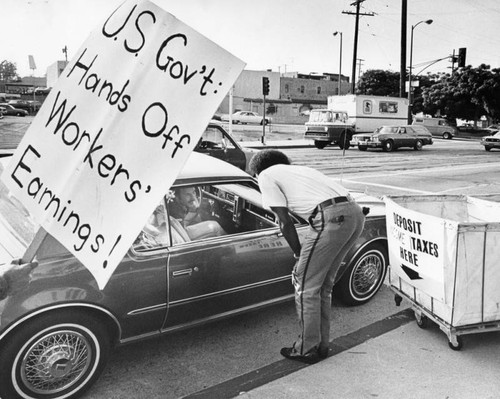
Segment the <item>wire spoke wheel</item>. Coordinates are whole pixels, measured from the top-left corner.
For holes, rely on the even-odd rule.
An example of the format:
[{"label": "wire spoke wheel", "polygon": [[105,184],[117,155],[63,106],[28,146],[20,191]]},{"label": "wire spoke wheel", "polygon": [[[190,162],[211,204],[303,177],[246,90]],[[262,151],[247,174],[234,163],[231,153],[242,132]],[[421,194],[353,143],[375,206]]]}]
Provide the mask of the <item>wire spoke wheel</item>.
[{"label": "wire spoke wheel", "polygon": [[352,286],[354,293],[358,296],[364,296],[368,293],[373,290],[375,286],[379,283],[381,277],[384,271],[384,266],[379,256],[372,254],[362,259],[361,263],[356,268],[353,273]]},{"label": "wire spoke wheel", "polygon": [[63,389],[66,389],[85,376],[86,372],[92,363],[93,351],[89,342],[82,334],[70,330],[54,331],[41,337],[27,350],[20,367],[20,375],[23,382],[32,392],[46,394],[55,393]]}]

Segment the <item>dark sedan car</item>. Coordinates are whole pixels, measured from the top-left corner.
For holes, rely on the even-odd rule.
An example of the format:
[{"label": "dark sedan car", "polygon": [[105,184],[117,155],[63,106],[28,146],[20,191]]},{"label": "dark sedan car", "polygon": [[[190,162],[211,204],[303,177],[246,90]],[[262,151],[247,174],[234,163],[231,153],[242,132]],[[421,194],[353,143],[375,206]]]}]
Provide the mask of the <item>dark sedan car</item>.
[{"label": "dark sedan car", "polygon": [[5,115],[18,116],[23,116],[23,117],[28,115],[28,111],[24,110],[25,109],[16,108],[13,106],[7,103],[1,103],[0,106],[6,109],[5,110]]},{"label": "dark sedan car", "polygon": [[237,167],[248,172],[248,166],[251,158],[257,151],[252,149],[248,149],[240,146],[218,122],[212,121],[207,127],[195,149],[196,152],[203,153],[228,162]]},{"label": "dark sedan car", "polygon": [[423,146],[433,144],[432,134],[424,126],[418,125],[398,125],[394,126],[382,126],[370,134],[354,134],[350,145],[357,145],[360,151],[365,151],[369,148],[382,148],[385,152],[390,152],[398,148],[405,147],[410,147],[418,151],[422,150]]},{"label": "dark sedan car", "polygon": [[[103,369],[113,346],[192,326],[292,299],[291,271],[294,265],[293,254],[280,231],[275,215],[262,207],[260,194],[256,180],[231,164],[194,152],[171,189],[158,206],[103,290],[99,289],[90,272],[49,234],[39,243],[33,262],[21,264],[12,260],[23,257],[38,229],[27,213],[0,182],[0,396],[5,399],[20,398],[70,398],[83,392],[96,380]],[[371,208],[362,234],[346,257],[334,289],[334,295],[350,305],[364,304],[375,295],[383,282],[387,267],[387,243],[384,206],[382,201],[360,194],[356,197],[360,204]],[[196,195],[203,223],[218,226],[222,235],[194,239],[191,230],[177,219],[175,206],[181,188]],[[303,238],[310,227],[302,218],[294,216],[299,236]]]}]

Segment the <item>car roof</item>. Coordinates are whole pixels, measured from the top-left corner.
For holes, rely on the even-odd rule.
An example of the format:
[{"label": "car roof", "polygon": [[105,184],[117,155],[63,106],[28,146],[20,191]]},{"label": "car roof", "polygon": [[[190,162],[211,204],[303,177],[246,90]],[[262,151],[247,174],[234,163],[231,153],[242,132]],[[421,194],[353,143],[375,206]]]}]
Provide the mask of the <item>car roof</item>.
[{"label": "car roof", "polygon": [[182,180],[208,179],[233,178],[251,178],[249,174],[238,168],[226,162],[205,154],[193,152],[190,156],[177,178],[178,182]]}]

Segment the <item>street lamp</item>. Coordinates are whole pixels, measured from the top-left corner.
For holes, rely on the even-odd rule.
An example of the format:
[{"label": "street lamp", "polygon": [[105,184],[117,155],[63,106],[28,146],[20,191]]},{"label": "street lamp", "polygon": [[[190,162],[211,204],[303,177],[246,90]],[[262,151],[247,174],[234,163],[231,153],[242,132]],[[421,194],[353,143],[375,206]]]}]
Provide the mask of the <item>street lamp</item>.
[{"label": "street lamp", "polygon": [[412,124],[412,68],[412,64],[413,42],[413,32],[416,27],[421,23],[432,24],[433,20],[431,19],[427,19],[429,20],[424,20],[420,21],[411,27],[410,51],[409,73],[409,77],[408,82],[409,80],[408,91],[408,124]]},{"label": "street lamp", "polygon": [[336,94],[340,95],[341,93],[341,76],[342,58],[342,32],[338,31],[337,31],[333,33],[333,36],[336,36],[338,33],[340,36],[340,54],[339,59],[340,57],[339,64],[338,83],[338,93]]}]

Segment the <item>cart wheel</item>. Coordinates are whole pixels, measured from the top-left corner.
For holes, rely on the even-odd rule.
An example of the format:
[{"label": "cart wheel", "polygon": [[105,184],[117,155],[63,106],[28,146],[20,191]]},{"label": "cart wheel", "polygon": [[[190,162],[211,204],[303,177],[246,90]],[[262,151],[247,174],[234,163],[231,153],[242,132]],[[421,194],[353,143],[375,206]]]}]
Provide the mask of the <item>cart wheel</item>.
[{"label": "cart wheel", "polygon": [[396,306],[400,306],[401,303],[403,298],[400,295],[396,294],[395,293],[394,299]]},{"label": "cart wheel", "polygon": [[460,336],[456,336],[455,341],[456,339],[456,344],[451,341],[453,340],[449,340],[448,344],[451,349],[457,351],[461,350],[463,345],[462,339]]},{"label": "cart wheel", "polygon": [[416,322],[419,328],[420,327],[421,329],[425,329],[428,327],[429,319],[424,315],[420,315],[420,317],[419,318],[416,314]]}]

